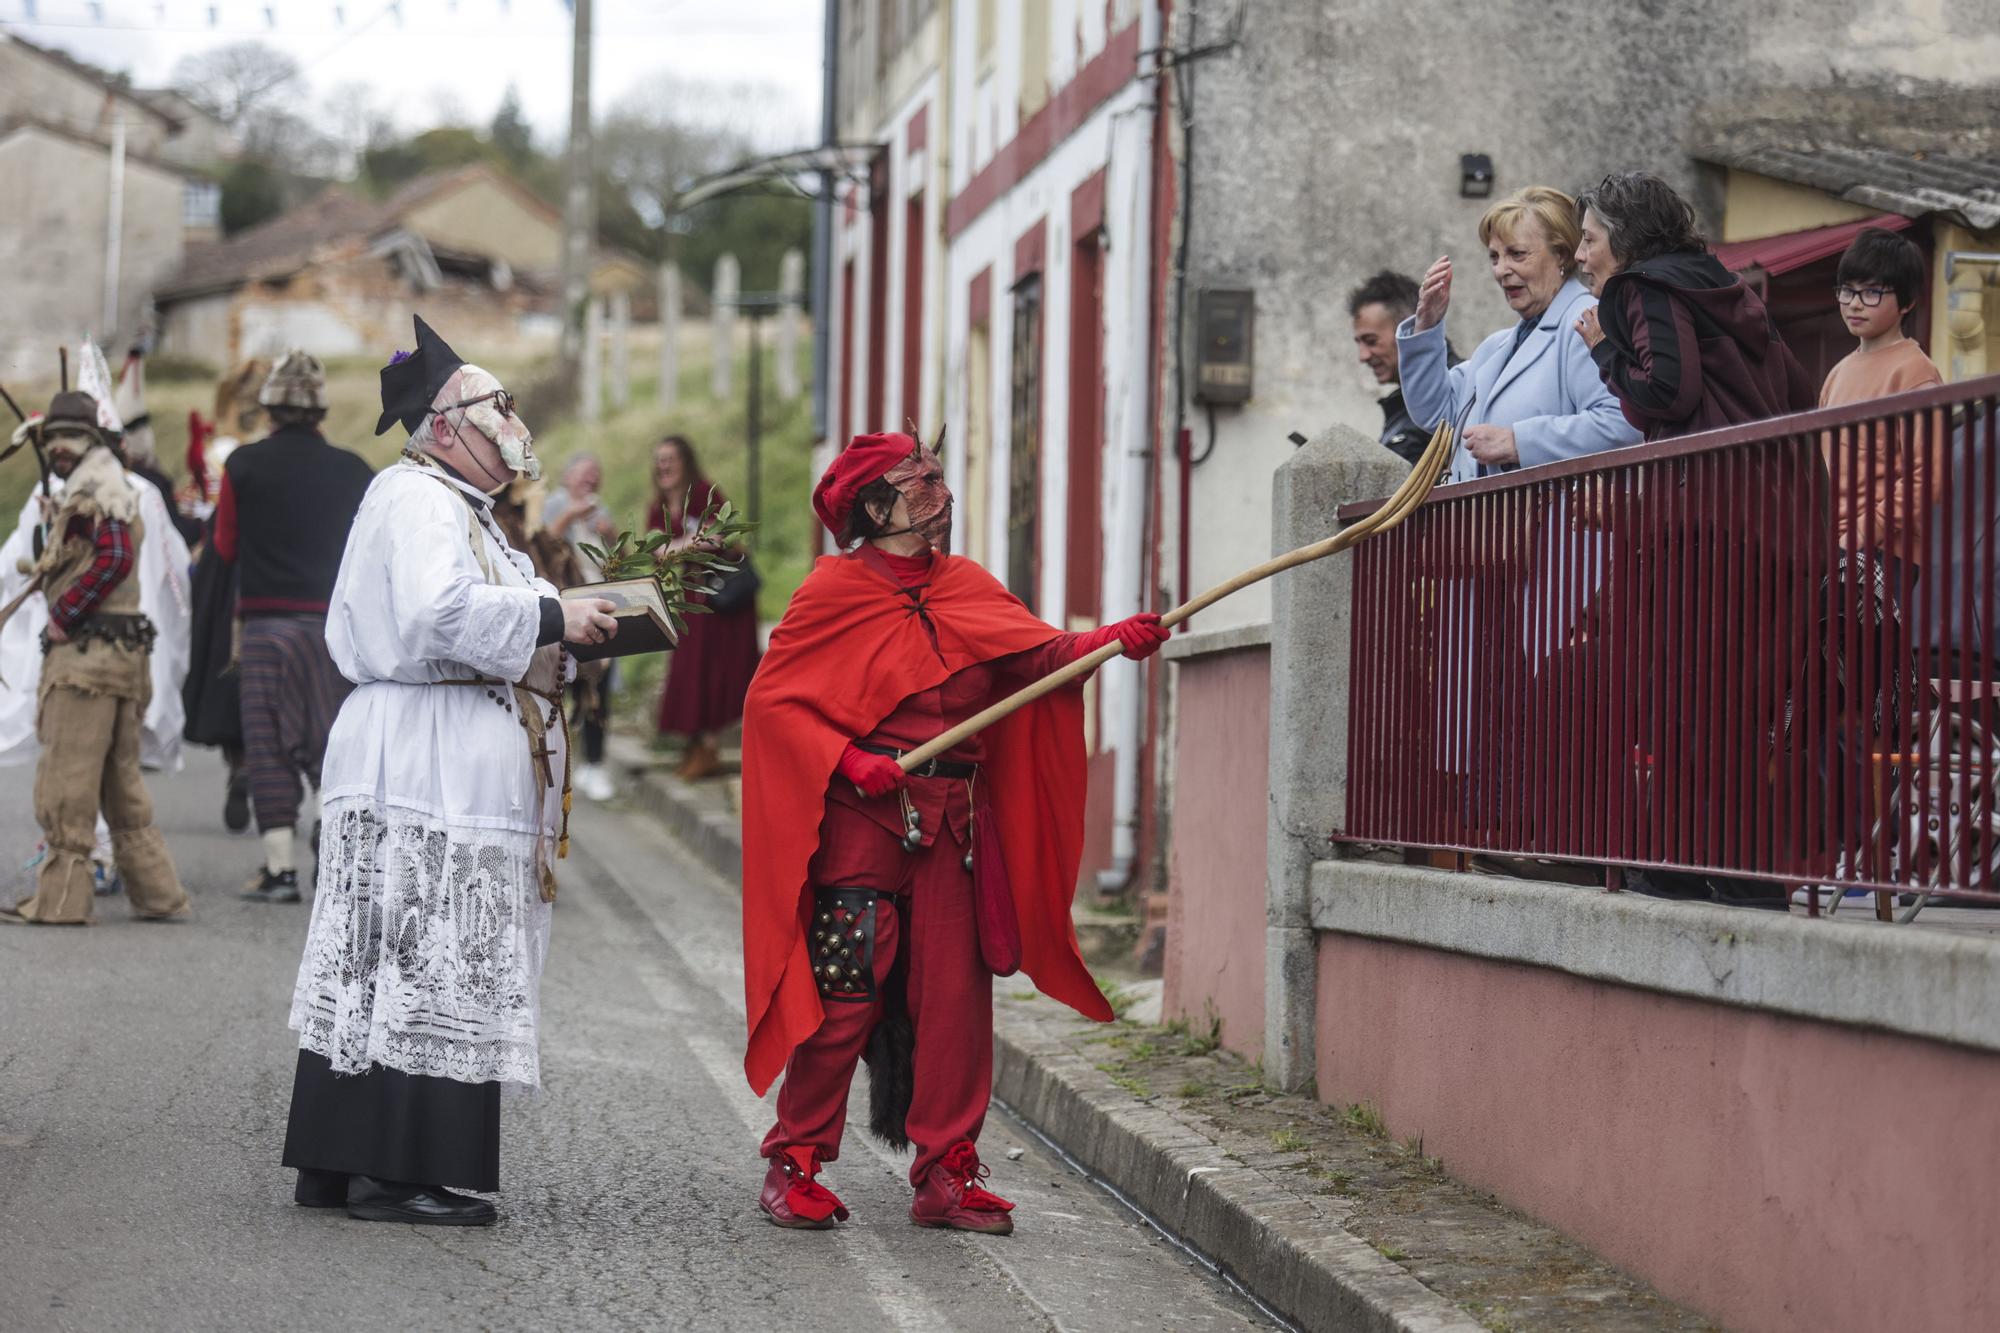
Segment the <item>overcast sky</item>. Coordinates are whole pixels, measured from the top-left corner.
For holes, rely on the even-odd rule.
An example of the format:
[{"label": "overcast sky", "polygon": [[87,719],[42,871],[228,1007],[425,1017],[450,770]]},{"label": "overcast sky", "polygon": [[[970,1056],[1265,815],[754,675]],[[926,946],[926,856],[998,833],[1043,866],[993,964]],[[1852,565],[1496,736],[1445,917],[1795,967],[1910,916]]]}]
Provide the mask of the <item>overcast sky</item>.
[{"label": "overcast sky", "polygon": [[[254,37],[298,58],[316,96],[346,82],[366,82],[397,102],[405,129],[435,124],[440,106],[460,107],[476,124],[488,121],[510,82],[516,86],[539,138],[553,146],[566,128],[570,85],[570,12],[562,0],[148,0],[0,0],[0,22],[32,42],[56,47],[103,67],[128,71],[142,86],[165,83],[179,57],[214,46]],[[816,141],[819,116],[822,0],[595,0],[593,103],[599,113],[622,96],[664,78],[770,85],[777,95],[768,124],[756,128],[773,149]]]}]

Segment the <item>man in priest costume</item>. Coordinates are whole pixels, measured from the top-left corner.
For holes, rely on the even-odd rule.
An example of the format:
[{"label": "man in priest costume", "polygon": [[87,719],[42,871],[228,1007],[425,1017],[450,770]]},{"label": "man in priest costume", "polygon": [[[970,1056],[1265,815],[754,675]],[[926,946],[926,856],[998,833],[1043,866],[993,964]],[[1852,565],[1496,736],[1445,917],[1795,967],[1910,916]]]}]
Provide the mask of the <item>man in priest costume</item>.
[{"label": "man in priest costume", "polygon": [[540,474],[529,432],[497,378],[460,358],[419,318],[416,349],[383,368],[380,434],[398,422],[411,433],[403,460],[375,477],[357,513],[328,606],[326,643],[340,672],[354,684],[333,725],[322,768],[323,831],[311,924],[289,1018],[301,1041],[283,1163],[298,1170],[295,1201],[310,1207],[343,1207],[354,1219],[483,1226],[496,1220],[492,1203],[453,1190],[498,1190],[500,1084],[538,1085],[538,994],[554,894],[553,860],[565,852],[569,762],[560,699],[571,665],[562,644],[602,642],[616,631],[605,600],[563,601],[505,539],[491,512],[492,497],[517,477]]}]

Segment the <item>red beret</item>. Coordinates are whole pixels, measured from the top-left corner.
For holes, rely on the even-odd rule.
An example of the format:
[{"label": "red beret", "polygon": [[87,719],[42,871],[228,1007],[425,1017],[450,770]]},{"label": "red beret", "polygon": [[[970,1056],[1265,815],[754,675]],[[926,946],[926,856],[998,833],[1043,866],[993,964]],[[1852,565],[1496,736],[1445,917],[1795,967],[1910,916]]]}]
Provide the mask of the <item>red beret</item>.
[{"label": "red beret", "polygon": [[815,510],[823,524],[838,538],[862,489],[879,479],[918,449],[918,441],[900,432],[856,436],[833,461],[815,488],[813,502]]}]

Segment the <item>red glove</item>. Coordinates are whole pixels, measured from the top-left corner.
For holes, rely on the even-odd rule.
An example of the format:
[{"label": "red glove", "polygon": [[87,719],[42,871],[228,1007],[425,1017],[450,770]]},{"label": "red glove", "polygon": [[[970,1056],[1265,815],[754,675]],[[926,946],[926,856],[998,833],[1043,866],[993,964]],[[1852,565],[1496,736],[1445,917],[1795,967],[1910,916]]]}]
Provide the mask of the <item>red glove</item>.
[{"label": "red glove", "polygon": [[1170,631],[1161,624],[1161,617],[1156,613],[1144,612],[1115,623],[1107,628],[1121,645],[1123,656],[1135,660],[1143,660],[1154,654],[1170,638]]},{"label": "red glove", "polygon": [[910,778],[891,757],[860,750],[850,741],[845,747],[837,764],[837,771],[869,797],[879,797],[906,785]]},{"label": "red glove", "polygon": [[1088,656],[1109,643],[1119,643],[1124,656],[1138,661],[1150,656],[1170,637],[1170,632],[1161,626],[1159,614],[1147,612],[1092,630],[1079,633],[1074,640],[1076,659]]}]

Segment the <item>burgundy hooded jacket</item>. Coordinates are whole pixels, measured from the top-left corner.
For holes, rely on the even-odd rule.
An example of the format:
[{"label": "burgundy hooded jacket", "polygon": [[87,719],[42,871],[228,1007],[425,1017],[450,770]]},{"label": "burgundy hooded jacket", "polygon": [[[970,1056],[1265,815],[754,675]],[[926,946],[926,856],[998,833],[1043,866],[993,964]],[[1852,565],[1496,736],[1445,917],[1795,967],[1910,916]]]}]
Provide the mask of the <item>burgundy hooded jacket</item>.
[{"label": "burgundy hooded jacket", "polygon": [[1620,401],[1624,415],[1652,441],[1808,410],[1816,405],[1817,393],[1759,296],[1709,252],[1679,252],[1640,260],[1604,282],[1598,314],[1605,337],[1591,352],[1605,382]]}]

